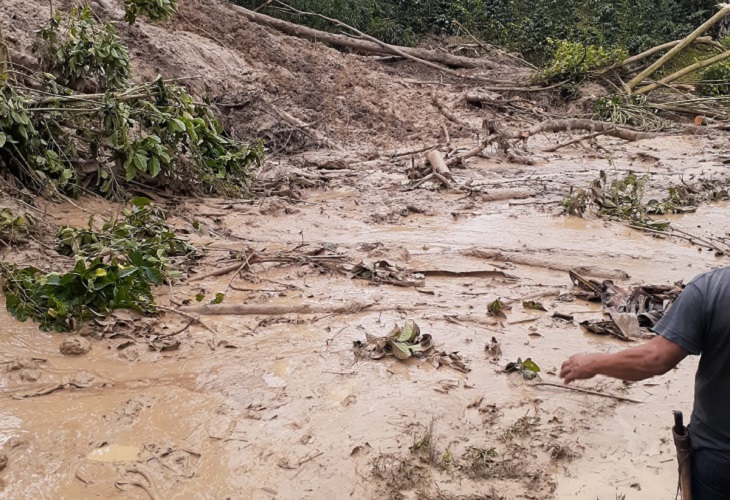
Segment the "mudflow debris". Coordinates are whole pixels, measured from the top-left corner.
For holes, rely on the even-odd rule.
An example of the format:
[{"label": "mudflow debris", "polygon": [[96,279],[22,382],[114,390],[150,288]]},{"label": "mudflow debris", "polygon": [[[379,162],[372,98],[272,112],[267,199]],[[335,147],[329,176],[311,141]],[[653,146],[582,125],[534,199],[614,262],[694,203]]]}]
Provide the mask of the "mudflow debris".
[{"label": "mudflow debris", "polygon": [[381,359],[387,356],[393,356],[400,360],[406,360],[412,357],[427,359],[435,367],[448,366],[462,372],[466,373],[470,371],[463,357],[456,352],[437,351],[434,346],[432,336],[428,334],[421,334],[420,327],[412,320],[407,320],[402,327],[395,325],[392,331],[384,337],[377,337],[366,333],[366,342],[354,341],[353,349],[357,357],[368,357],[372,359]]},{"label": "mudflow debris", "polygon": [[665,314],[682,291],[681,283],[670,285],[646,285],[625,289],[616,285],[610,280],[599,282],[595,280],[585,278],[572,271],[569,274],[572,282],[580,290],[574,293],[577,298],[590,301],[600,301],[608,318],[604,319],[582,321],[581,325],[589,332],[601,335],[611,335],[625,341],[633,341],[638,338],[643,338],[651,334],[647,331],[654,326]]}]

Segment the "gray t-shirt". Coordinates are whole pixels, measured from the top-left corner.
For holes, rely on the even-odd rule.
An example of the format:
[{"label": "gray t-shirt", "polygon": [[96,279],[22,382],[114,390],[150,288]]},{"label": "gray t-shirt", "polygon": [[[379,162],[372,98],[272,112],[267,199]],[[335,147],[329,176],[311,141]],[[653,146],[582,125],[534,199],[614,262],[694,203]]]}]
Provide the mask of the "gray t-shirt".
[{"label": "gray t-shirt", "polygon": [[701,355],[695,381],[695,397],[690,429],[693,449],[705,449],[717,451],[726,457],[730,452],[730,268],[723,268],[699,275],[688,284],[666,314],[654,328],[655,332],[694,355]]}]

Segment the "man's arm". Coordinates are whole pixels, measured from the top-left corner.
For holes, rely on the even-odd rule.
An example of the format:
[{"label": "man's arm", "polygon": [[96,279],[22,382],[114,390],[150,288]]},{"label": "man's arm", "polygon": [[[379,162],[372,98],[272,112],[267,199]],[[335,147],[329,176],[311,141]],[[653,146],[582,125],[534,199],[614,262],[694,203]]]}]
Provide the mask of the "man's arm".
[{"label": "man's arm", "polygon": [[593,378],[596,375],[603,375],[624,380],[637,381],[666,373],[686,357],[689,353],[685,349],[661,336],[658,336],[642,345],[612,354],[576,354],[563,363],[560,374],[566,384],[574,380]]}]

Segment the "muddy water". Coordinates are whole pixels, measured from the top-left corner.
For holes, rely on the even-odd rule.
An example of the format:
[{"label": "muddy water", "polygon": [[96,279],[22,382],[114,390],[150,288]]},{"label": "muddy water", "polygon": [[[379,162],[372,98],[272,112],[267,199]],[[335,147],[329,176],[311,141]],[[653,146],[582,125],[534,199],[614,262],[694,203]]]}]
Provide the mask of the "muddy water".
[{"label": "muddy water", "polygon": [[[662,498],[674,496],[676,471],[669,432],[672,409],[690,411],[695,360],[689,359],[661,378],[627,386],[617,381],[598,379],[577,384],[639,399],[643,404],[629,404],[559,389],[530,387],[518,376],[499,373],[507,361],[530,357],[540,365],[544,381],[558,382],[556,374],[562,361],[576,351],[617,351],[627,344],[586,334],[576,326],[521,307],[523,298],[537,298],[550,309],[573,314],[580,320],[601,316],[594,305],[555,299],[570,284],[564,268],[587,265],[599,272],[626,271],[619,284],[675,282],[728,262],[685,242],[661,240],[608,221],[559,216],[555,204],[474,203],[458,195],[439,193],[400,194],[384,177],[355,195],[352,188],[314,193],[294,213],[260,216],[254,208],[205,219],[210,226],[243,237],[257,250],[289,247],[301,243],[333,243],[351,259],[380,258],[406,263],[413,269],[464,271],[502,270],[512,277],[427,277],[427,295],[413,289],[373,285],[305,267],[255,267],[257,280],[234,282],[253,291],[227,291],[227,302],[264,303],[340,303],[356,299],[391,306],[390,310],[338,316],[204,317],[214,333],[196,325],[180,336],[181,350],[157,354],[141,342],[121,349],[123,341],[94,341],[91,354],[77,358],[61,356],[57,350],[63,335],[39,333],[33,324],[19,324],[1,311],[0,442],[10,464],[2,474],[4,498],[229,498],[254,499],[389,498],[400,485],[380,479],[392,459],[420,467],[427,476],[404,491],[405,498],[422,498],[437,485],[442,497],[495,492],[507,498]],[[469,374],[419,361],[355,360],[350,347],[368,333],[382,335],[411,317],[446,351],[458,351],[469,359]],[[500,460],[514,459],[518,469],[498,477],[478,478],[464,476],[473,449],[495,449]],[[573,159],[567,154],[529,172],[498,172],[502,176],[561,175],[573,182],[604,167],[598,160],[567,168]],[[727,205],[707,205],[675,222],[716,236],[726,234]],[[231,275],[175,287],[176,300],[227,290]],[[431,421],[436,421],[432,442],[439,467],[428,466],[408,449],[425,435]],[[486,317],[486,303],[500,296],[514,305],[501,326]],[[172,221],[189,230],[188,219],[222,211],[211,200],[210,207],[185,206]],[[474,257],[473,249],[495,250],[530,259],[526,265]],[[240,249],[243,242],[194,234],[196,244],[214,243]],[[488,359],[483,348],[495,336],[504,352],[495,364]],[[415,195],[431,214],[400,214]],[[63,223],[84,224],[89,216],[66,207]],[[77,384],[45,395],[16,399],[72,380]],[[651,171],[683,168],[680,155]],[[211,251],[204,264],[213,269],[226,252]],[[693,138],[667,155],[698,147]],[[556,197],[549,189],[534,201]],[[482,165],[485,172],[505,167]],[[164,318],[177,327],[179,318]]]}]

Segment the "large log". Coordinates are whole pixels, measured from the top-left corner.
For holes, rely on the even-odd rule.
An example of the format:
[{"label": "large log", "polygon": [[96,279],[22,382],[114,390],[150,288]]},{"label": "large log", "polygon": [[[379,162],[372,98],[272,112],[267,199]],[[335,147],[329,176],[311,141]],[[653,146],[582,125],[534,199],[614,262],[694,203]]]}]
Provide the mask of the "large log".
[{"label": "large log", "polygon": [[299,25],[265,15],[236,5],[231,5],[235,10],[251,21],[260,24],[267,25],[279,31],[296,37],[305,38],[359,51],[380,54],[398,54],[402,52],[416,58],[456,68],[475,68],[492,69],[493,65],[487,61],[479,59],[457,56],[444,52],[416,48],[393,46],[389,49],[387,44],[381,44],[344,35],[330,33]]}]

